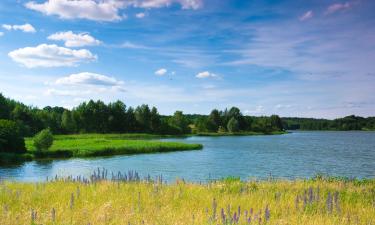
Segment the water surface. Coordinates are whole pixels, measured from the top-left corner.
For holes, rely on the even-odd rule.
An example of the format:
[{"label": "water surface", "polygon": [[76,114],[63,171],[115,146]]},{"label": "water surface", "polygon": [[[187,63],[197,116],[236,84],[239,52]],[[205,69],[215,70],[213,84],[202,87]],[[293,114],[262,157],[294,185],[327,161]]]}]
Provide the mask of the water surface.
[{"label": "water surface", "polygon": [[124,156],[104,157],[99,158],[44,161],[38,162],[34,161],[12,166],[0,166],[0,178],[24,181],[45,181],[47,176],[89,175],[94,170],[100,166],[114,172],[121,171],[136,170],[143,176],[147,175],[156,176],[162,174],[164,178],[170,181],[180,178],[192,181],[204,181],[229,176],[238,176],[243,179],[254,178],[265,178],[271,175],[275,177],[290,179],[311,177],[318,173],[328,174],[334,176],[339,176],[365,178],[375,178],[375,132],[295,132],[285,135],[263,136],[215,137],[191,137],[184,139],[165,139],[165,141],[181,141],[191,143],[200,143],[204,145],[204,149],[200,151],[192,151]]}]

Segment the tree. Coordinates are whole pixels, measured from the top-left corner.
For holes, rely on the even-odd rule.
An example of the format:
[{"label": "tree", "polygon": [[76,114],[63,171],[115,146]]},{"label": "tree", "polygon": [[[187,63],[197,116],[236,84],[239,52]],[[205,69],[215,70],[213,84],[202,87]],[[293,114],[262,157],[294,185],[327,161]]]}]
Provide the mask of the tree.
[{"label": "tree", "polygon": [[61,126],[63,130],[67,133],[74,133],[76,129],[76,124],[72,114],[69,110],[65,110],[62,115],[61,122]]},{"label": "tree", "polygon": [[22,153],[26,152],[25,144],[24,139],[21,134],[20,129],[16,122],[8,120],[5,120],[1,119],[0,122],[0,152],[18,153]]},{"label": "tree", "polygon": [[221,127],[221,120],[220,113],[217,109],[213,109],[215,110],[212,110],[208,118],[207,129],[212,132],[217,132],[219,127],[220,125]]},{"label": "tree", "polygon": [[274,131],[275,130],[282,131],[283,129],[283,125],[281,120],[279,116],[277,115],[273,115],[270,117],[271,125]]},{"label": "tree", "polygon": [[7,100],[0,92],[0,119],[9,119],[10,115],[10,109],[7,102]]},{"label": "tree", "polygon": [[151,126],[150,121],[151,113],[150,109],[148,105],[143,104],[143,105],[137,107],[135,111],[135,117],[137,121],[140,126],[141,132],[144,132],[149,133],[151,130]]},{"label": "tree", "polygon": [[169,119],[169,125],[173,127],[178,130],[179,133],[182,134],[190,133],[190,129],[188,125],[189,125],[187,120],[183,114],[183,112],[181,111],[176,111],[173,116]]},{"label": "tree", "polygon": [[239,125],[238,120],[233,117],[229,120],[229,121],[227,125],[227,128],[230,133],[234,133],[239,131]]},{"label": "tree", "polygon": [[45,129],[44,129],[37,134],[35,135],[33,139],[35,148],[40,151],[43,150],[47,150],[52,146],[53,142],[53,135],[49,128]]},{"label": "tree", "polygon": [[161,128],[161,123],[160,116],[156,108],[157,107],[153,107],[150,114],[150,127],[152,132],[155,133],[156,133],[160,132]]},{"label": "tree", "polygon": [[111,103],[108,105],[109,111],[109,116],[108,121],[109,123],[108,128],[110,132],[114,132],[118,133],[125,132],[127,128],[126,119],[126,106],[123,102],[119,101],[115,101],[117,102]]}]

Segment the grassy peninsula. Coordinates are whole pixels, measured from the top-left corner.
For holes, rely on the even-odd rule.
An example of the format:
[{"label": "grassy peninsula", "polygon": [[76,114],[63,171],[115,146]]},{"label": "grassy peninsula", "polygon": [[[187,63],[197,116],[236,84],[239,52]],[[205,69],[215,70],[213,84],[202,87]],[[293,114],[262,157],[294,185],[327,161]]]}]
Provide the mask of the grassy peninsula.
[{"label": "grassy peninsula", "polygon": [[229,179],[205,184],[187,183],[180,180],[172,184],[164,184],[163,182],[141,181],[133,177],[133,181],[99,180],[87,183],[87,181],[60,180],[43,183],[29,183],[7,182],[0,183],[0,203],[1,207],[0,220],[4,224],[96,224],[129,224],[133,225],[154,224],[167,225],[184,224],[207,225],[216,224],[246,224],[311,225],[323,224],[327,225],[346,224],[375,224],[375,180],[330,180],[264,181],[256,181],[242,182],[237,179]]},{"label": "grassy peninsula", "polygon": [[25,142],[27,151],[23,154],[1,153],[0,155],[1,161],[7,162],[18,161],[24,161],[36,159],[55,158],[88,157],[105,156],[116,155],[135,154],[156,153],[176,151],[193,150],[202,149],[203,146],[199,144],[191,144],[175,142],[168,142],[153,140],[152,139],[170,136],[166,136],[145,134],[84,134],[82,135],[55,135],[53,144],[49,150],[45,151],[39,151],[35,149],[32,138],[25,138]]}]

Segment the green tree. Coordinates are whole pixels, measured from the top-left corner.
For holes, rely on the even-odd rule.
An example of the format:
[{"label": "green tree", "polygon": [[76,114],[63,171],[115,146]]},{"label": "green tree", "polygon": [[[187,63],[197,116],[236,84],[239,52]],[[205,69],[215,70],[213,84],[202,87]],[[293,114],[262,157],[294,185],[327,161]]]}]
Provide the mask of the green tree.
[{"label": "green tree", "polygon": [[282,121],[278,115],[273,115],[270,117],[271,125],[273,130],[281,131],[283,130],[283,126]]},{"label": "green tree", "polygon": [[0,119],[9,119],[10,117],[10,111],[11,111],[9,106],[7,102],[7,100],[0,92]]},{"label": "green tree", "polygon": [[76,130],[76,124],[74,118],[72,114],[69,110],[65,110],[62,115],[61,122],[61,126],[65,133],[74,133]]},{"label": "green tree", "polygon": [[21,153],[27,152],[26,151],[24,139],[21,134],[20,129],[16,122],[8,120],[5,120],[1,119],[0,122],[0,152]]},{"label": "green tree", "polygon": [[43,150],[47,150],[52,146],[53,142],[53,135],[49,128],[45,129],[44,129],[34,136],[33,141],[33,143],[36,149],[40,151]]},{"label": "green tree", "polygon": [[212,110],[208,118],[207,129],[212,132],[217,132],[219,127],[220,126],[222,125],[220,113],[217,109],[213,109],[215,110]]},{"label": "green tree", "polygon": [[183,112],[181,111],[176,111],[173,116],[169,119],[169,124],[172,128],[173,127],[178,130],[178,133],[183,134],[190,133],[190,130],[188,121],[183,114]]},{"label": "green tree", "polygon": [[229,121],[227,125],[227,128],[230,133],[234,133],[239,131],[239,125],[238,120],[233,117],[229,120]]},{"label": "green tree", "polygon": [[150,114],[150,126],[151,130],[153,133],[157,133],[160,132],[161,128],[161,121],[160,116],[156,108],[157,107],[153,107]]}]

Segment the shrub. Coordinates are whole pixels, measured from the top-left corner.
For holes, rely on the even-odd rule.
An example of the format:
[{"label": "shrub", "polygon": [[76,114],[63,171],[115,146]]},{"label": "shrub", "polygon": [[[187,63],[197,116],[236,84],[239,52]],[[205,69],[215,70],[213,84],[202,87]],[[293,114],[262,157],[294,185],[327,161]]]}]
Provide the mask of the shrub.
[{"label": "shrub", "polygon": [[33,141],[34,141],[34,145],[37,150],[47,150],[52,146],[53,142],[53,135],[49,128],[48,129],[44,129],[34,136]]},{"label": "shrub", "polygon": [[15,122],[8,120],[0,120],[0,152],[15,153],[22,153],[26,152],[25,144],[24,139],[21,134],[19,126]]}]

